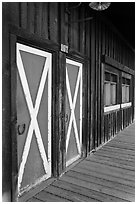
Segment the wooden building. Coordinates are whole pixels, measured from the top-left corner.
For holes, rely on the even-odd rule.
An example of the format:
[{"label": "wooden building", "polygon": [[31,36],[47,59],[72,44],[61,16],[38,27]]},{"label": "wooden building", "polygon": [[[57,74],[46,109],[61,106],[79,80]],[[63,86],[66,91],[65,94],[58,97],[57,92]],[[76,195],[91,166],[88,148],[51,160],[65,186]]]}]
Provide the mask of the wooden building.
[{"label": "wooden building", "polygon": [[15,201],[21,195],[44,180],[53,177],[58,177],[65,171],[68,166],[80,158],[86,157],[89,152],[94,151],[113,137],[118,132],[128,126],[134,119],[134,50],[126,41],[108,19],[100,12],[95,12],[89,7],[88,3],[73,3],[43,2],[39,3],[29,2],[8,2],[2,4],[3,20],[3,31],[2,38],[3,46],[2,55],[3,73],[2,77],[3,81],[3,134],[2,138],[3,154],[2,166],[3,170],[3,199]]}]

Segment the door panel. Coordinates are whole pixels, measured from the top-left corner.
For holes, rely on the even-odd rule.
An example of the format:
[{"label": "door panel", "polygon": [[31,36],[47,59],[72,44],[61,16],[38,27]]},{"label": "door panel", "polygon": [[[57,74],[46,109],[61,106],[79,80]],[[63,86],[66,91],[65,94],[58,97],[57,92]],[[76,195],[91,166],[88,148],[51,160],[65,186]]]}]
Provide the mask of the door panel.
[{"label": "door panel", "polygon": [[33,133],[33,135],[30,148],[29,154],[25,165],[23,178],[22,181],[21,185],[21,189],[24,189],[26,186],[34,183],[40,178],[44,175],[45,175],[45,171],[43,165],[40,153],[38,147],[35,133]]},{"label": "door panel", "polygon": [[65,117],[66,125],[66,166],[70,165],[73,162],[81,156],[82,138],[82,64],[74,61],[72,60],[67,59],[66,62],[66,87],[67,91],[66,98],[66,119]]},{"label": "door panel", "polygon": [[27,188],[31,187],[43,179],[48,179],[51,175],[51,66],[52,54],[27,46],[17,43],[17,66],[18,70],[17,79],[17,127],[18,134],[17,137],[18,159],[18,188],[19,194]]},{"label": "door panel", "polygon": [[77,157],[79,153],[78,152],[76,141],[75,136],[74,128],[72,125],[70,136],[68,147],[67,151],[66,160],[67,162],[72,160],[73,162],[73,158],[76,158]]},{"label": "door panel", "polygon": [[[17,140],[17,149],[19,150],[18,153],[18,166],[19,166],[21,161],[23,150],[23,148],[25,144],[27,134],[30,122],[30,117],[26,102],[23,92],[23,90],[19,76],[18,72],[17,74],[17,97],[16,95],[17,99],[16,101],[17,105],[17,117],[18,125],[20,124],[21,125],[25,124],[25,129],[24,133],[20,136],[19,132],[18,131]],[[20,127],[16,128],[18,129]]]},{"label": "door panel", "polygon": [[23,68],[24,66],[27,77],[29,87],[31,91],[31,95],[33,103],[33,105],[34,105],[36,98],[38,90],[41,77],[42,72],[46,59],[45,57],[34,54],[28,52],[22,51],[20,51],[21,57],[23,64]]}]

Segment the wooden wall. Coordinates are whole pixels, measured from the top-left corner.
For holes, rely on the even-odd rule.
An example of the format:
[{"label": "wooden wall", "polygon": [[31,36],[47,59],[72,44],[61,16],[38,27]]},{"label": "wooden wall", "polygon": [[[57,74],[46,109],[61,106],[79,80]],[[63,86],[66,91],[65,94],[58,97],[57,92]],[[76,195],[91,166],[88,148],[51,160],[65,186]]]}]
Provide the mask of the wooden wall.
[{"label": "wooden wall", "polygon": [[[65,73],[63,69],[65,65],[65,60],[67,56],[84,63],[84,70],[83,75],[84,81],[83,102],[84,106],[83,113],[83,143],[83,154],[85,155],[92,150],[100,145],[104,142],[104,136],[102,133],[105,127],[104,125],[109,119],[111,117],[114,125],[111,131],[114,133],[116,132],[116,122],[117,118],[115,114],[111,116],[104,116],[102,99],[103,97],[103,72],[104,68],[102,62],[102,56],[106,56],[127,68],[134,70],[134,52],[107,19],[101,16],[101,13],[95,13],[84,3],[74,9],[72,3],[43,2],[39,3],[31,2],[15,2],[9,3],[3,3],[3,54],[3,135],[3,193],[8,191],[7,196],[10,201],[11,181],[11,172],[12,158],[11,154],[12,150],[11,141],[11,97],[11,86],[10,82],[11,78],[10,49],[11,43],[10,36],[12,35],[16,36],[17,40],[29,44],[54,51],[53,53],[54,63],[54,69],[55,73],[53,93],[54,101],[59,101],[59,103],[52,104],[54,113],[53,118],[53,130],[54,137],[53,140],[55,144],[54,147],[57,153],[53,160],[54,165],[53,174],[57,176],[63,172],[65,168],[65,147],[64,149],[65,141],[64,137],[65,131],[65,125],[62,120],[65,108],[63,104],[65,92]],[[68,54],[61,52],[60,48],[61,43],[69,46]],[[133,121],[134,110],[134,106],[127,114],[124,110],[123,114],[127,116],[130,115]],[[93,20],[82,21],[78,21],[82,19],[93,16]],[[131,101],[134,103],[134,93]],[[123,122],[124,128],[128,123]]]},{"label": "wooden wall", "polygon": [[9,60],[9,35],[7,26],[4,26],[4,24],[7,20],[7,11],[8,7],[9,6],[5,5],[3,7],[3,31],[2,38],[4,45],[5,46],[2,46],[2,89],[2,179],[3,187],[2,185],[3,196],[3,200],[8,201],[12,200],[11,199],[11,145],[10,126],[10,111],[11,113],[10,104],[10,72],[9,65],[10,67]]},{"label": "wooden wall", "polygon": [[[104,74],[104,69],[105,63],[110,63],[108,62],[104,62],[103,57],[104,55],[109,59],[111,66],[119,70],[119,72],[124,71],[130,74],[130,70],[134,70],[134,56],[134,51],[128,43],[124,40],[120,34],[110,22],[99,14],[99,16],[95,15],[95,19],[91,23],[91,28],[93,25],[93,30],[94,34],[91,35],[91,40],[93,44],[91,46],[91,67],[93,75],[91,73],[91,91],[94,86],[93,95],[93,100],[91,92],[91,99],[93,102],[94,111],[92,115],[93,119],[92,126],[91,135],[93,135],[93,143],[95,144],[90,146],[90,150],[99,146],[106,141],[104,134],[106,134],[106,128],[108,132],[111,127],[112,132],[111,137],[113,135],[122,129],[122,123],[123,123],[121,113],[109,114],[105,117],[103,112],[104,106],[103,100],[104,96],[103,88],[104,80],[103,76]],[[134,114],[134,101],[132,98],[132,117]],[[121,103],[121,95],[119,95],[119,103]],[[132,96],[134,97],[134,92],[132,92]],[[90,138],[90,144],[92,141]],[[132,83],[132,88],[134,86]],[[117,130],[112,130],[115,128]],[[134,71],[133,72],[133,77],[134,75]],[[108,135],[107,137],[109,137],[109,133]],[[128,122],[125,123],[129,124]],[[116,125],[117,122],[117,127]]]}]

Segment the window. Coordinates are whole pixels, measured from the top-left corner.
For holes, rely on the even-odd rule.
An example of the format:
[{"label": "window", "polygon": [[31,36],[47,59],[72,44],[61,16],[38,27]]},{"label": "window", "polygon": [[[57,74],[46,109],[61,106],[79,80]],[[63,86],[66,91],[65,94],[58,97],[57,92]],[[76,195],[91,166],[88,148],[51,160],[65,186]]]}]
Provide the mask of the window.
[{"label": "window", "polygon": [[130,101],[130,79],[128,79],[124,77],[122,77],[122,103],[126,103]]},{"label": "window", "polygon": [[117,75],[111,73],[105,72],[105,76],[104,87],[104,105],[106,106],[115,105],[117,102]]}]

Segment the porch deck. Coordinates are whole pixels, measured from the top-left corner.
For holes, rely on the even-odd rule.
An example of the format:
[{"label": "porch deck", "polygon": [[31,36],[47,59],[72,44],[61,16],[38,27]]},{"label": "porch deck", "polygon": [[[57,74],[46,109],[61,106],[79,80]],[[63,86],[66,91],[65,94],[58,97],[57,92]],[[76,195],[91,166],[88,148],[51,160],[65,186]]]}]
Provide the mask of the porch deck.
[{"label": "porch deck", "polygon": [[29,195],[26,196],[26,201],[31,202],[80,202],[120,202],[135,201],[135,124],[132,124],[127,128],[119,133],[115,138],[102,147],[96,152],[74,166],[64,174],[57,180],[56,180],[49,185],[48,186],[39,188]]}]

